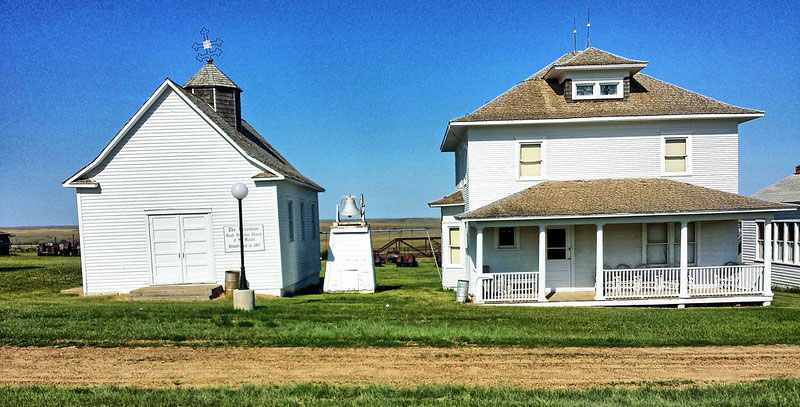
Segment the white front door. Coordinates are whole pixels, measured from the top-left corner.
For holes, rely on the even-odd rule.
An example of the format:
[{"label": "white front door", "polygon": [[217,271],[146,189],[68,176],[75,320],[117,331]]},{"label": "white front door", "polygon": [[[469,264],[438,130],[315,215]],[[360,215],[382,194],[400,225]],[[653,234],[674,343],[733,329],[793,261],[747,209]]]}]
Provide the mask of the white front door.
[{"label": "white front door", "polygon": [[546,287],[554,289],[573,286],[571,261],[572,255],[572,226],[564,227],[548,227],[546,231]]},{"label": "white front door", "polygon": [[149,215],[151,248],[153,273],[153,284],[158,285],[164,284],[209,283],[214,281],[212,255],[212,249],[210,227],[210,216],[206,214],[187,214],[183,215]]}]

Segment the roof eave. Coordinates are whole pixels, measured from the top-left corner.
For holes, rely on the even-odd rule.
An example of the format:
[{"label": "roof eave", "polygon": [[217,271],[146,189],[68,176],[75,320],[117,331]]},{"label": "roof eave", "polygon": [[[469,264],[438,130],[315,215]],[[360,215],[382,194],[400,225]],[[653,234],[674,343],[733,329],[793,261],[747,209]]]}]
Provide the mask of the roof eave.
[{"label": "roof eave", "polygon": [[730,119],[737,119],[740,123],[762,117],[764,116],[764,112],[758,111],[751,113],[711,114],[658,115],[650,116],[614,116],[592,117],[562,118],[540,119],[502,120],[466,121],[453,121],[448,124],[448,131],[451,127],[474,126],[520,125],[543,124],[574,123],[617,122],[634,121],[673,120],[707,120]]},{"label": "roof eave", "polygon": [[428,204],[430,208],[440,207],[450,207],[461,206],[465,206],[465,204],[464,202],[458,203],[440,204],[436,204],[432,202],[428,203]]},{"label": "roof eave", "polygon": [[558,78],[560,82],[564,73],[572,71],[606,70],[628,70],[629,74],[633,75],[646,67],[648,63],[644,61],[640,63],[622,64],[590,65],[558,66],[555,65],[550,67],[543,77],[545,79],[549,79]]},{"label": "roof eave", "polygon": [[725,214],[752,214],[793,211],[797,208],[783,208],[742,209],[722,210],[696,211],[660,212],[632,213],[600,214],[568,215],[527,216],[490,217],[474,218],[456,215],[455,219],[473,222],[519,221],[570,219],[584,219],[607,218],[643,217],[664,216],[708,215]]}]

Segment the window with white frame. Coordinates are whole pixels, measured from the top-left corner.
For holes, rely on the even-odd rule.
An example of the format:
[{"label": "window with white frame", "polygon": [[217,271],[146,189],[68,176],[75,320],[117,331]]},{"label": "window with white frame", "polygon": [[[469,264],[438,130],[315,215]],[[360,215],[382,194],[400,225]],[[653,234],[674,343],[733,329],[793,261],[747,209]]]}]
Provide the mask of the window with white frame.
[{"label": "window with white frame", "polygon": [[578,80],[572,82],[572,100],[591,99],[614,99],[623,98],[623,79],[607,79],[605,80]]},{"label": "window with white frame", "polygon": [[294,229],[293,208],[293,202],[290,200],[287,205],[288,215],[289,240],[290,242],[295,240],[294,239]]},{"label": "window with white frame", "polygon": [[[773,222],[773,239],[772,243],[773,251],[773,261],[786,264],[796,265],[800,265],[800,222],[792,221],[782,221],[780,222]],[[756,256],[758,260],[763,260],[763,247],[764,243],[763,236],[763,228],[764,223],[758,223],[759,226],[757,251],[760,256]]]},{"label": "window with white frame", "polygon": [[517,232],[517,228],[513,227],[497,227],[496,247],[499,249],[510,249],[517,248],[518,240]]},{"label": "window with white frame", "polygon": [[542,155],[542,143],[521,143],[519,153],[519,174],[520,178],[538,178],[542,176],[542,166],[543,162]]},{"label": "window with white frame", "polygon": [[[648,265],[659,265],[676,264],[680,262],[681,255],[680,248],[680,233],[681,227],[680,223],[649,223],[643,225],[643,249],[644,263]],[[696,252],[697,240],[696,224],[690,221],[687,226],[687,258],[689,264],[696,264]]]},{"label": "window with white frame", "polygon": [[305,213],[304,202],[300,202],[300,218],[301,236],[301,240],[305,240],[306,235],[305,226]]},{"label": "window with white frame", "polygon": [[664,174],[684,174],[688,172],[688,148],[687,150],[688,139],[684,137],[679,138],[665,138],[664,145]]},{"label": "window with white frame", "polygon": [[764,260],[764,232],[765,224],[762,222],[756,222],[756,236],[757,240],[756,251],[756,260]]},{"label": "window with white frame", "polygon": [[460,239],[460,229],[457,227],[449,227],[448,230],[449,241],[448,245],[449,249],[449,258],[450,264],[455,265],[461,265]]},{"label": "window with white frame", "polygon": [[773,223],[775,230],[773,235],[775,236],[773,256],[773,261],[779,262],[783,262],[784,248],[784,227],[783,223],[776,222]]},{"label": "window with white frame", "polygon": [[[692,264],[696,263],[696,233],[695,229],[696,227],[694,222],[689,222],[687,226],[687,247],[688,263]],[[673,262],[680,262],[680,239],[681,223],[673,223]]]}]

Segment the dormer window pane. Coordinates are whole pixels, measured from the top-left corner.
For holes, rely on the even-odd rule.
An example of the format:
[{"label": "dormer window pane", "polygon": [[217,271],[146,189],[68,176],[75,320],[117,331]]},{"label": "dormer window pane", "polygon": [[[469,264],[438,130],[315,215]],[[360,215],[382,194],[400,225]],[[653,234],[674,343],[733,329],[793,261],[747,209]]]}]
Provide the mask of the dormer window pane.
[{"label": "dormer window pane", "polygon": [[617,93],[617,84],[601,84],[600,87],[600,94],[603,95],[616,95]]},{"label": "dormer window pane", "polygon": [[593,90],[595,85],[591,84],[586,84],[584,85],[576,85],[576,94],[579,96],[590,96],[594,94]]}]

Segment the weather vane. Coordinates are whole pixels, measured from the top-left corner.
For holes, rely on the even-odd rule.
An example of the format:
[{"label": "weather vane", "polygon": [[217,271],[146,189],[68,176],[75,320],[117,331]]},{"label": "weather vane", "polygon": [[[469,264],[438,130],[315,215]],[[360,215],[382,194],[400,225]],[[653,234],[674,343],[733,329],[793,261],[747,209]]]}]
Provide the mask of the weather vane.
[{"label": "weather vane", "polygon": [[219,37],[214,40],[210,40],[208,36],[209,31],[205,27],[199,32],[203,37],[202,43],[195,42],[192,47],[197,52],[196,59],[201,62],[205,61],[211,61],[213,56],[220,56],[222,53],[221,46],[223,42]]}]

